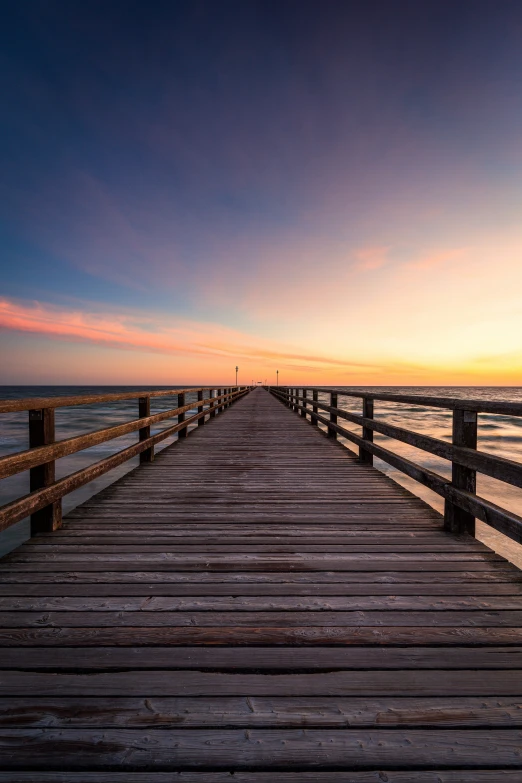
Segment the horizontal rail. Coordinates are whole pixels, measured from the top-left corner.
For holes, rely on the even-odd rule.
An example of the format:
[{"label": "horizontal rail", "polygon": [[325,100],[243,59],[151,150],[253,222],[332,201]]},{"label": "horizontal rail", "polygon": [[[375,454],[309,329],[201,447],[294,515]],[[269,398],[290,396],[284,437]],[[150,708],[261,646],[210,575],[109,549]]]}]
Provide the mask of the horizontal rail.
[{"label": "horizontal rail", "polygon": [[[346,411],[315,400],[314,405],[323,410],[335,413],[335,415],[351,422],[430,453],[512,485],[522,488],[522,464],[517,462],[481,451],[453,445],[445,441],[361,416]],[[297,396],[296,400],[303,401],[310,397]]]},{"label": "horizontal rail", "polygon": [[[312,424],[324,424],[330,437],[340,435],[358,446],[361,461],[367,462],[367,454],[379,458],[446,499],[445,526],[455,532],[474,532],[474,519],[478,518],[518,543],[522,543],[522,517],[503,508],[475,494],[475,475],[477,471],[514,486],[522,487],[522,464],[476,450],[477,411],[466,407],[472,401],[464,400],[465,406],[454,409],[453,444],[373,419],[373,406],[365,406],[371,415],[362,416],[340,409],[337,404],[338,395],[357,396],[365,401],[379,399],[396,401],[395,396],[345,392],[341,390],[300,387],[304,393],[299,394],[299,388],[269,387],[271,393],[302,416],[310,415]],[[447,479],[382,446],[373,443],[373,431],[449,460],[452,464],[452,480]],[[362,437],[338,424],[338,417],[363,427]],[[427,399],[436,399],[444,403],[434,407],[448,407],[449,398],[425,398],[417,404],[425,405]],[[467,440],[475,445],[471,447],[454,442],[466,440],[462,435],[463,426],[468,428]],[[331,394],[331,406],[318,399],[318,392]],[[507,409],[502,403],[498,403],[498,413],[505,414]],[[397,395],[404,402],[411,402],[411,396]],[[329,418],[320,414],[319,410],[329,413]],[[479,404],[484,408],[482,401],[475,401]],[[493,412],[487,403],[488,412]]]},{"label": "horizontal rail", "polygon": [[45,446],[37,447],[1,457],[0,462],[0,480],[49,461],[58,459],[113,439],[173,417],[197,407],[208,405],[212,402],[224,400],[227,394],[190,403],[181,407],[175,408],[146,417],[133,420],[129,422],[60,441]]},{"label": "horizontal rail", "polygon": [[329,427],[333,427],[337,433],[368,450],[375,456],[390,464],[443,497],[461,506],[462,508],[519,543],[522,543],[522,517],[505,510],[485,499],[452,487],[450,481],[385,448],[372,443],[366,443],[364,439],[336,424],[332,424],[328,419],[318,414],[318,420]]},{"label": "horizontal rail", "polygon": [[189,388],[162,390],[146,390],[133,392],[119,393],[71,395],[65,396],[56,396],[44,398],[26,398],[18,400],[0,400],[0,413],[4,413],[49,408],[49,409],[106,402],[112,402],[130,399],[137,399],[145,397],[156,398],[156,397],[173,396],[180,394],[196,393],[200,391],[209,391],[211,387],[191,387]]},{"label": "horizontal rail", "polygon": [[329,394],[334,393],[339,396],[343,396],[392,402],[397,403],[404,403],[423,406],[442,408],[453,410],[467,410],[479,413],[489,413],[513,416],[522,416],[522,402],[512,401],[501,402],[472,399],[451,398],[422,395],[408,395],[391,393],[365,392],[354,390],[347,391],[343,389],[323,388],[306,386],[307,389]]},{"label": "horizontal rail", "polygon": [[[230,387],[217,390],[218,394],[203,399],[203,391],[212,391],[207,386],[188,390],[174,390],[178,395],[178,402],[184,402],[186,392],[197,392],[198,400],[152,415],[144,415],[129,422],[60,441],[54,442],[54,409],[29,409],[30,431],[32,419],[44,429],[47,425],[46,435],[52,442],[0,458],[0,479],[30,469],[32,485],[34,472],[39,484],[30,493],[0,508],[0,532],[31,514],[32,532],[55,529],[61,525],[61,505],[56,509],[64,496],[138,455],[148,456],[147,461],[152,461],[154,446],[177,432],[180,438],[193,423],[203,424],[207,416],[212,417],[249,392],[251,387]],[[140,441],[116,453],[59,480],[54,481],[54,464],[57,459],[139,430]],[[149,426],[177,416],[178,422],[151,436]],[[151,392],[139,395],[140,415],[145,408],[150,412],[148,394],[156,396],[168,396]],[[127,395],[99,395],[104,401],[129,398]],[[185,413],[195,408],[200,410],[189,418],[185,418]],[[49,398],[33,398],[30,402],[41,403]],[[46,512],[44,525],[38,516]],[[171,389],[167,395],[175,393]],[[133,392],[131,399],[137,398]],[[94,396],[89,396],[90,403]]]}]

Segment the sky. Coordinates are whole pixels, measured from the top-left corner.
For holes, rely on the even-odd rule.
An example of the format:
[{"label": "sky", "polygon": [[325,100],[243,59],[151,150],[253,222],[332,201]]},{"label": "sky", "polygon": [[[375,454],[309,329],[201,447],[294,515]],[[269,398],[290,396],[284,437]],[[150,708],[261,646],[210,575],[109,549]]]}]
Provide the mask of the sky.
[{"label": "sky", "polygon": [[232,384],[238,364],[240,383],[262,380],[319,385],[521,385],[522,379],[522,5],[521,0],[185,0],[81,0],[4,0],[1,6],[0,65],[3,116],[0,131],[0,384]]}]

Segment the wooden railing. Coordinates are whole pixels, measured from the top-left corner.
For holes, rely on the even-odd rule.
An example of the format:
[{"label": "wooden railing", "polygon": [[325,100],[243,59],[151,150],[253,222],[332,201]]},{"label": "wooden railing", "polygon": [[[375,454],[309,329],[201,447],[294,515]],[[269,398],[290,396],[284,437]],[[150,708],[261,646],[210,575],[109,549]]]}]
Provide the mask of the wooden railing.
[{"label": "wooden railing", "polygon": [[[28,411],[29,449],[0,458],[0,480],[26,470],[30,470],[30,493],[0,508],[0,531],[31,515],[31,535],[60,528],[62,517],[61,500],[66,495],[138,455],[142,463],[154,461],[154,445],[177,433],[180,439],[186,437],[191,424],[203,425],[207,417],[212,418],[250,391],[250,387],[207,388],[206,387],[125,393],[66,396],[12,400],[0,400],[0,413]],[[138,399],[138,418],[125,423],[59,441],[55,441],[55,412],[56,408]],[[59,480],[55,481],[55,460],[136,431],[140,434],[138,442],[114,454]],[[178,407],[150,415],[150,398],[176,396]],[[177,419],[176,423],[151,436],[151,426],[173,417]],[[197,400],[186,403],[186,395],[197,393]],[[197,413],[185,418],[187,412],[197,408]]]},{"label": "wooden railing", "polygon": [[[478,413],[486,413],[521,417],[522,403],[448,398],[430,396],[364,392],[312,387],[278,387],[266,387],[283,403],[316,425],[322,424],[326,426],[328,436],[334,438],[339,435],[359,446],[359,458],[362,463],[372,465],[374,455],[445,498],[444,527],[456,534],[469,533],[474,536],[476,517],[515,541],[522,544],[522,518],[476,494],[476,472],[481,473],[517,487],[522,487],[522,464],[477,450]],[[375,400],[448,409],[453,412],[452,443],[421,434],[374,419],[374,404]],[[373,442],[374,431],[450,461],[452,466],[451,480],[423,467],[388,449]],[[338,407],[338,397],[362,398],[362,415],[351,413]],[[362,436],[358,435],[338,424],[340,418],[362,427]],[[329,396],[329,404],[318,399],[319,394]],[[328,416],[322,415],[319,411],[326,411]]]}]

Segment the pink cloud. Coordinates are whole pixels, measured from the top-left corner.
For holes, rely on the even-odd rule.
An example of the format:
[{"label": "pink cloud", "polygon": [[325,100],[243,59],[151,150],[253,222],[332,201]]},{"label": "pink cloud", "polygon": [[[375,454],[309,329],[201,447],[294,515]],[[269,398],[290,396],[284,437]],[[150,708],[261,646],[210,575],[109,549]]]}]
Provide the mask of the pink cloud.
[{"label": "pink cloud", "polygon": [[389,252],[390,248],[386,246],[375,246],[362,248],[355,251],[354,256],[357,261],[356,268],[366,270],[373,270],[381,268],[389,263]]},{"label": "pink cloud", "polygon": [[407,264],[408,268],[423,270],[433,269],[465,260],[469,254],[470,248],[454,248],[430,253],[413,262]]},{"label": "pink cloud", "polygon": [[214,324],[185,321],[177,321],[172,324],[155,323],[145,317],[123,314],[103,314],[78,310],[69,310],[38,302],[22,303],[4,298],[0,300],[0,329],[36,334],[56,340],[64,340],[70,342],[85,342],[128,350],[135,350],[152,353],[199,356],[216,356],[262,360],[269,363],[283,362],[296,368],[315,368],[375,368],[375,365],[315,355],[303,354],[277,340],[276,347],[268,340],[261,340],[247,334]]}]

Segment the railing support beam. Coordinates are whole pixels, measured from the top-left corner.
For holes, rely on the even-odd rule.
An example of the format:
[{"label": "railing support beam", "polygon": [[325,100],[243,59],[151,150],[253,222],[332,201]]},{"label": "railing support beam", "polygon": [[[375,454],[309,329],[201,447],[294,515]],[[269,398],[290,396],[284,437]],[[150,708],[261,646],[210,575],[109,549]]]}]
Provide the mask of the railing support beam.
[{"label": "railing support beam", "polygon": [[[29,411],[29,448],[53,444],[55,440],[55,411],[53,407]],[[51,532],[61,527],[62,523],[62,503],[60,499],[31,514],[31,535],[44,532]],[[55,482],[55,460],[48,462],[30,469],[30,488],[31,492],[50,486]]]},{"label": "railing support beam", "polygon": [[[197,399],[200,403],[203,399],[203,392],[201,389],[197,394]],[[205,423],[205,416],[202,416],[198,421],[198,426],[203,426]],[[202,405],[198,407],[198,413],[203,411],[204,407],[203,405]]]},{"label": "railing support beam", "polygon": [[[330,392],[330,405],[335,408],[339,407],[338,406],[338,399],[337,392]],[[335,439],[337,438],[337,432],[332,428],[328,427],[327,431],[328,437]],[[337,424],[337,416],[334,412],[330,412],[330,420],[333,424]]]},{"label": "railing support beam", "polygon": [[[139,413],[138,411],[139,418],[150,417],[150,397],[139,398]],[[140,453],[139,458],[140,464],[146,463],[150,463],[154,461],[154,448],[153,446]],[[139,429],[139,442],[146,440],[150,437],[150,425]]]},{"label": "railing support beam", "polygon": [[[477,413],[469,410],[455,409],[453,413],[453,445],[477,449]],[[450,501],[445,499],[444,528],[457,535],[467,532],[471,535],[475,536],[475,517],[470,513],[460,508]],[[452,484],[458,489],[462,489],[476,495],[476,471],[452,462]]]},{"label": "railing support beam", "polygon": [[[374,403],[373,399],[363,398],[363,418],[373,419],[374,413]],[[373,465],[373,454],[362,447],[359,448],[359,459],[361,463],[368,465]],[[374,433],[372,429],[363,426],[362,431],[362,436],[364,440],[373,443]]]},{"label": "railing support beam", "polygon": [[[185,401],[185,395],[186,394],[182,393],[178,395],[178,407],[182,407],[186,404]],[[183,439],[187,437],[187,429],[186,427],[179,430],[178,435],[178,439]],[[181,423],[185,420],[185,412],[178,414],[178,424]]]},{"label": "railing support beam", "polygon": [[[318,420],[316,415],[318,411],[318,409],[316,405],[312,405],[312,411],[311,420],[312,424],[316,425],[318,424]],[[317,390],[313,390],[312,392],[312,396],[313,402],[317,402],[318,400],[318,394]]]}]

